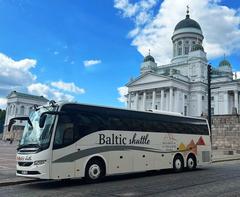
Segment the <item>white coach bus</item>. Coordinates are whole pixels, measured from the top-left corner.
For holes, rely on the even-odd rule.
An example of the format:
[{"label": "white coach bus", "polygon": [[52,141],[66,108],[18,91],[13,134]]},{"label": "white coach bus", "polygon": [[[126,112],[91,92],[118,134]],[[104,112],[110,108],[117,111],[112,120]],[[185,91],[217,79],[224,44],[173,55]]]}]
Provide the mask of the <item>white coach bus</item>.
[{"label": "white coach bus", "polygon": [[44,179],[65,179],[83,177],[90,181],[95,181],[100,179],[105,176],[122,173],[129,173],[172,168],[177,171],[181,171],[185,168],[192,170],[201,165],[207,164],[211,162],[211,148],[210,135],[207,120],[200,118],[196,118],[150,112],[145,112],[81,104],[73,103],[56,103],[52,102],[49,106],[43,106],[38,108],[28,117],[20,117],[12,119],[9,124],[9,129],[16,120],[27,120],[25,128],[17,150],[16,161],[17,159],[16,175],[20,176]]}]

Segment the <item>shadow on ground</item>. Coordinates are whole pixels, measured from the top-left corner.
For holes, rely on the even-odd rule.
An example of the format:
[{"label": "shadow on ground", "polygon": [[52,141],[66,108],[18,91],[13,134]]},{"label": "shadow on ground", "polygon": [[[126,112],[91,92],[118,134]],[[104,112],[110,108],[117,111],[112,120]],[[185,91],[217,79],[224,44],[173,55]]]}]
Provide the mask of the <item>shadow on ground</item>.
[{"label": "shadow on ground", "polygon": [[100,182],[96,183],[86,183],[84,179],[75,179],[57,180],[53,180],[47,181],[49,180],[44,180],[40,182],[30,183],[32,184],[27,184],[26,187],[38,189],[54,189],[67,187],[71,187],[87,185],[99,184],[103,183],[112,182],[122,181],[123,180],[138,179],[146,177],[157,176],[161,175],[162,176],[166,176],[176,173],[174,174],[189,173],[194,173],[194,171],[198,171],[207,170],[207,168],[201,169],[197,168],[199,169],[197,169],[193,171],[186,171],[186,170],[180,173],[177,173],[172,170],[149,171],[148,172],[134,173],[122,175],[117,175],[106,177]]}]

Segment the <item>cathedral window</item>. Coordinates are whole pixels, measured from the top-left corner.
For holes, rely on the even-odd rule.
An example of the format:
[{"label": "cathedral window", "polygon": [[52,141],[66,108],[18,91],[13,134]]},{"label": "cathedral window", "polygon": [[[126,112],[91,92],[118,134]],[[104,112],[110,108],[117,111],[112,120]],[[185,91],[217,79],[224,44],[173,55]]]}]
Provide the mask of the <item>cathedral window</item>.
[{"label": "cathedral window", "polygon": [[178,50],[178,55],[182,55],[182,41],[179,41],[178,43],[178,47],[177,52]]},{"label": "cathedral window", "polygon": [[189,53],[189,46],[185,46],[185,52],[184,50],[185,55]]},{"label": "cathedral window", "polygon": [[184,115],[187,116],[187,106],[184,106]]},{"label": "cathedral window", "polygon": [[211,115],[214,115],[214,108],[212,106],[211,111]]},{"label": "cathedral window", "polygon": [[196,43],[195,41],[192,41],[191,48],[191,50]]},{"label": "cathedral window", "polygon": [[182,55],[182,48],[180,47],[178,47],[178,55]]},{"label": "cathedral window", "polygon": [[184,53],[186,56],[189,52],[189,41],[185,41],[184,48]]}]

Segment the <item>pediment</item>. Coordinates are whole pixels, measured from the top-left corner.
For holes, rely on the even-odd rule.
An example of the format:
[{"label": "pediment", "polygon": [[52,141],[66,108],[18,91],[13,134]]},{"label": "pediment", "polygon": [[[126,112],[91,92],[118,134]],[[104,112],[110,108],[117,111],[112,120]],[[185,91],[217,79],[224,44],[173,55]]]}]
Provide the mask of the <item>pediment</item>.
[{"label": "pediment", "polygon": [[169,80],[168,77],[160,75],[151,74],[149,73],[150,74],[144,75],[136,79],[128,84],[126,85],[128,86],[143,85],[141,84],[151,83],[163,81],[167,81]]}]

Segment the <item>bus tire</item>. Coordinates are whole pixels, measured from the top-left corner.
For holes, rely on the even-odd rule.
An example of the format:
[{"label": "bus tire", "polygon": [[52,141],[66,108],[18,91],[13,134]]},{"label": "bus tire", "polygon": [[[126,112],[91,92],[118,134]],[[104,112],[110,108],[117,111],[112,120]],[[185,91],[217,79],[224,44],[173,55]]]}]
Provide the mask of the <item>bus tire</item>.
[{"label": "bus tire", "polygon": [[101,160],[97,159],[93,159],[89,161],[86,166],[85,173],[85,180],[88,182],[97,182],[101,180],[105,175],[105,169],[104,164]]},{"label": "bus tire", "polygon": [[179,172],[183,171],[184,165],[184,161],[182,155],[179,154],[175,155],[175,156],[173,160],[173,168],[175,172]]},{"label": "bus tire", "polygon": [[196,162],[196,158],[194,154],[190,153],[188,156],[187,161],[187,168],[188,170],[192,170],[196,169],[197,163]]}]

